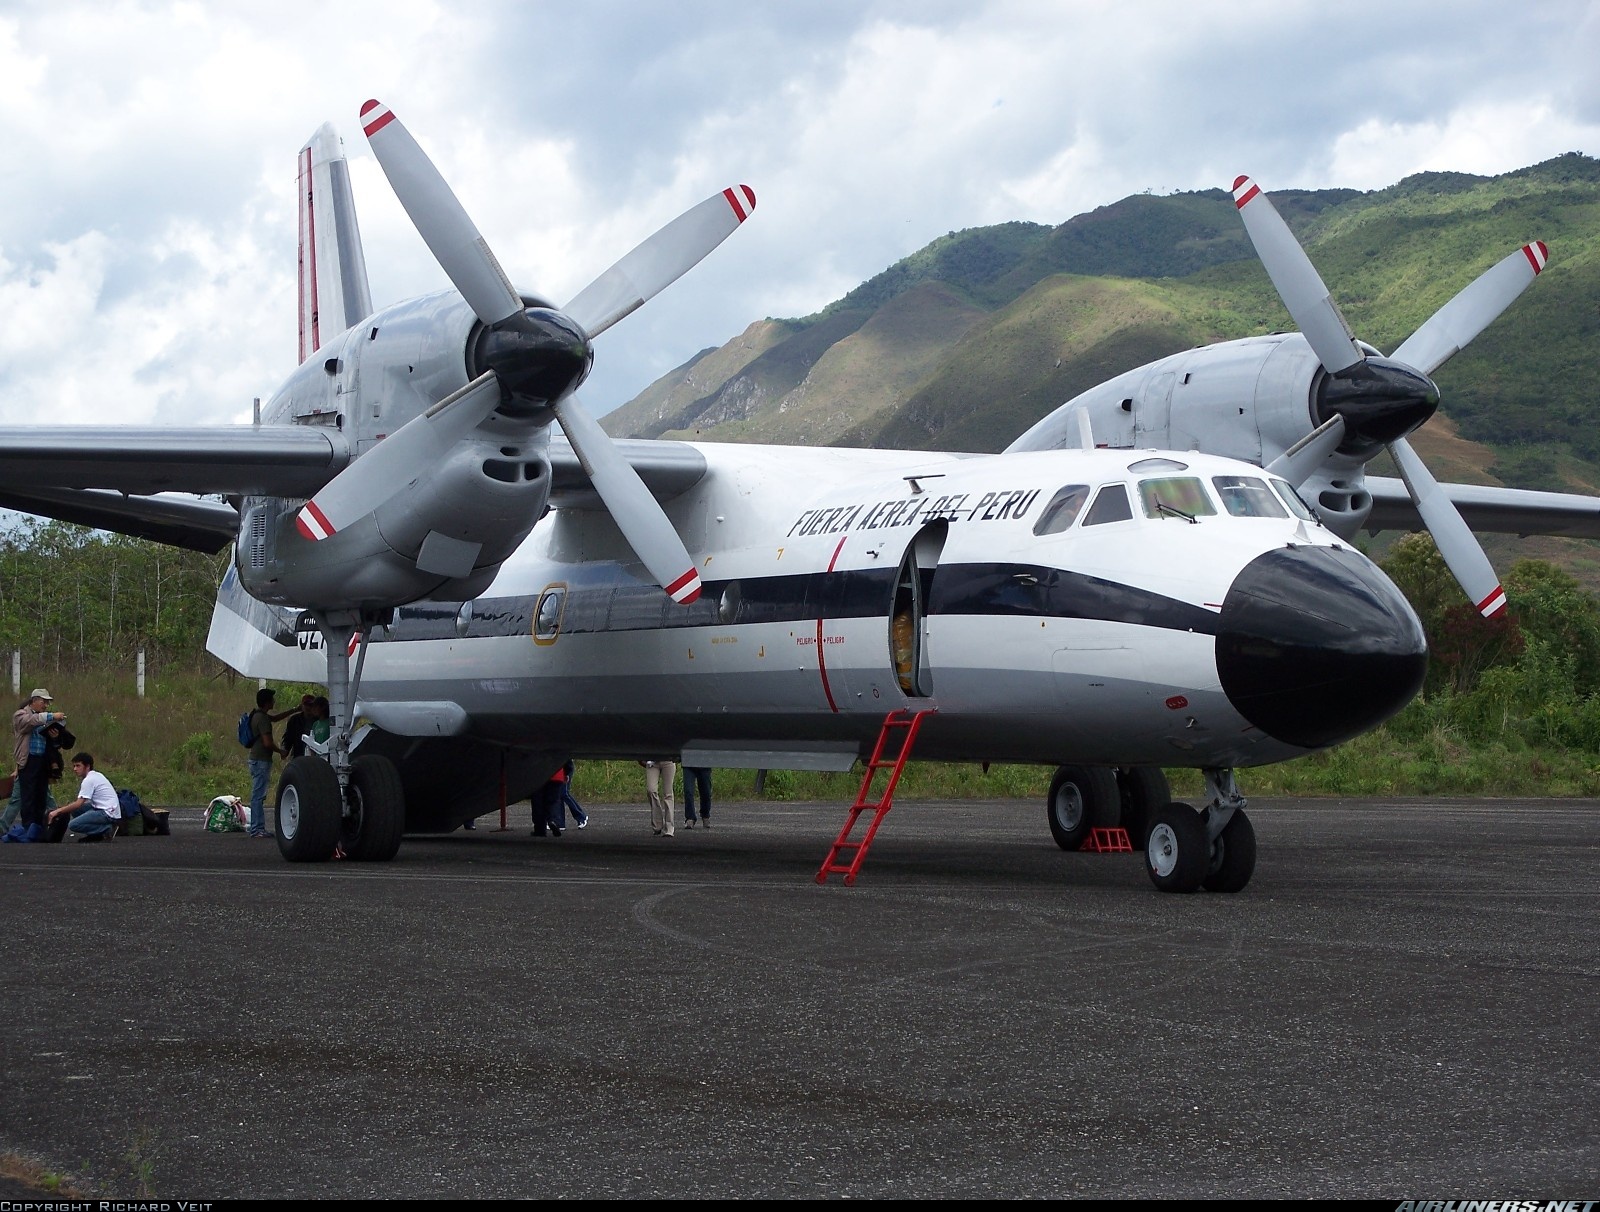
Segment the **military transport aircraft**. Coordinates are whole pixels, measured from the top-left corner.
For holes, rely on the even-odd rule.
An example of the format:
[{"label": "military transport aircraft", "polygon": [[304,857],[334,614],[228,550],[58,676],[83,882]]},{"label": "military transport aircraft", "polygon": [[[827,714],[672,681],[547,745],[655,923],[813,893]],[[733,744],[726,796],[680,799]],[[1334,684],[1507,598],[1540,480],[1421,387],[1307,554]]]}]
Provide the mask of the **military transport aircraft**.
[{"label": "military transport aircraft", "polygon": [[[1284,476],[1313,504],[1322,523],[1349,540],[1361,529],[1427,529],[1468,597],[1486,617],[1506,609],[1506,596],[1471,527],[1486,532],[1600,538],[1600,499],[1574,494],[1438,483],[1406,439],[1434,414],[1441,396],[1430,376],[1499,316],[1543,270],[1550,255],[1544,242],[1533,241],[1510,253],[1453,297],[1388,357],[1355,337],[1311,262],[1266,194],[1246,175],[1234,181],[1233,198],[1250,238],[1299,332],[1277,333],[1199,347],[1138,367],[1073,397],[1008,446],[1011,453],[1062,448],[1078,442],[1079,414],[1087,416],[1099,440],[1110,447],[1197,450],[1244,459]],[[1387,448],[1403,479],[1365,475],[1367,462]]]},{"label": "military transport aircraft", "polygon": [[[1283,475],[1212,453],[1097,448],[1098,417],[1078,416],[1070,448],[991,455],[610,440],[576,398],[600,335],[691,267],[750,216],[756,196],[743,185],[719,191],[656,233],[563,306],[515,288],[447,184],[391,110],[374,101],[361,110],[369,147],[455,289],[373,310],[342,145],[326,126],[302,149],[300,164],[300,364],[250,427],[0,430],[1,505],[203,550],[235,549],[214,610],[209,650],[246,675],[327,684],[335,723],[327,745],[284,766],[275,799],[278,848],[291,861],[393,858],[406,831],[445,831],[536,789],[567,759],[675,755],[694,765],[845,770],[871,752],[892,713],[918,712],[917,758],[1056,765],[1046,816],[1058,845],[1076,849],[1096,825],[1129,827],[1158,889],[1239,891],[1255,869],[1256,842],[1233,771],[1337,745],[1398,712],[1421,686],[1427,648],[1417,616],[1380,570],[1313,514]],[[1208,791],[1199,808],[1172,802],[1161,766],[1201,769]]]}]

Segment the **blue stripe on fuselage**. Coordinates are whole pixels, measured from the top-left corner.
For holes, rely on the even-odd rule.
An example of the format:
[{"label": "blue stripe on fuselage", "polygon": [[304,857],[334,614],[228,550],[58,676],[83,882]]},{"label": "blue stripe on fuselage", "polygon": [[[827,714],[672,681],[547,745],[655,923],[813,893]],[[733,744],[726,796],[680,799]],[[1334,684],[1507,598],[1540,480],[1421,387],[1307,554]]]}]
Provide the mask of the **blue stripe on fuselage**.
[{"label": "blue stripe on fuselage", "polygon": [[[591,566],[567,585],[561,625],[562,634],[596,634],[888,616],[895,591],[895,569],[862,569],[708,582],[699,600],[687,606],[676,605],[656,584],[639,582],[614,565],[604,569]],[[1218,615],[1213,611],[1160,594],[1089,575],[1043,566],[967,563],[924,570],[924,598],[929,616],[992,615],[1109,621],[1215,635]],[[399,609],[394,624],[372,636],[374,643],[463,638],[458,628],[459,603],[421,602]],[[474,637],[528,634],[537,599],[529,595],[478,598],[465,634]]]}]

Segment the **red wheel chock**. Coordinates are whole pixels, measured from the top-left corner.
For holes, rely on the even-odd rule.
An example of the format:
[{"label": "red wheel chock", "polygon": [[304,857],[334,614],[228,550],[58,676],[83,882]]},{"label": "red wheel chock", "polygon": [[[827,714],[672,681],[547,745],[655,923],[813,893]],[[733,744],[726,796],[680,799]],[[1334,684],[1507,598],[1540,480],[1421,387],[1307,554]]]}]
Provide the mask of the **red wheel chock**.
[{"label": "red wheel chock", "polygon": [[1080,848],[1082,851],[1100,853],[1132,853],[1133,849],[1127,831],[1120,827],[1098,827],[1092,829],[1089,837]]}]

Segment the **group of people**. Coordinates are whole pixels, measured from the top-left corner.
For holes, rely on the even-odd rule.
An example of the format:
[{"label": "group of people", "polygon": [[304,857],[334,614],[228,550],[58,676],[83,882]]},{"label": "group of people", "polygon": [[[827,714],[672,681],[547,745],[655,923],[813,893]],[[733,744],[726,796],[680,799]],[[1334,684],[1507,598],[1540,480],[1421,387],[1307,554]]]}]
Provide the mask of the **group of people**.
[{"label": "group of people", "polygon": [[[259,839],[271,839],[276,835],[266,826],[265,807],[273,756],[280,756],[287,760],[305,756],[308,751],[307,742],[326,743],[331,733],[331,706],[326,696],[303,694],[298,707],[275,712],[276,692],[269,686],[257,691],[256,706],[248,718],[253,739],[247,759],[251,780],[251,792],[247,836]],[[281,745],[273,736],[273,725],[287,719]]]},{"label": "group of people", "polygon": [[65,816],[67,829],[81,842],[101,842],[114,835],[122,816],[118,795],[106,775],[96,770],[92,753],[79,751],[71,758],[71,767],[79,782],[79,795],[68,803],[55,807],[48,784],[63,776],[63,750],[76,744],[76,737],[66,728],[67,713],[51,709],[53,698],[45,688],[35,688],[13,714],[15,772],[10,803],[0,821],[5,827],[0,843],[30,843],[48,840],[51,826]]},{"label": "group of people", "polygon": [[[561,837],[566,826],[566,814],[569,809],[578,829],[587,828],[589,818],[573,794],[572,786],[575,764],[569,759],[531,799],[532,835],[540,837]],[[651,827],[656,836],[675,837],[674,784],[677,766],[674,761],[663,759],[639,759],[639,764],[645,771],[647,797],[651,812]],[[710,768],[683,766],[685,826],[693,829],[698,823],[708,830],[711,826],[711,773]]]}]

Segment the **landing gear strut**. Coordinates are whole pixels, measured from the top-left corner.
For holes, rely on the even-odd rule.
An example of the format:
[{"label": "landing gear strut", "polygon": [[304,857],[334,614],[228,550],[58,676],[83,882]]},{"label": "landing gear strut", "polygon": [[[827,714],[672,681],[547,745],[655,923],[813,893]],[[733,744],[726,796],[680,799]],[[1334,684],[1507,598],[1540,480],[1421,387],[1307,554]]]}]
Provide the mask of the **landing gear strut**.
[{"label": "landing gear strut", "polygon": [[[306,742],[315,754],[289,761],[279,781],[276,815],[278,845],[284,858],[297,862],[324,861],[338,854],[354,860],[387,861],[396,855],[404,829],[405,811],[403,788],[398,770],[388,758],[374,754],[351,759],[364,734],[351,731],[369,629],[385,621],[381,616],[354,612],[332,612],[316,615],[327,658],[331,732],[326,743]],[[358,653],[352,678],[350,656]]]},{"label": "landing gear strut", "polygon": [[1210,891],[1233,893],[1244,888],[1252,876],[1256,857],[1254,829],[1244,811],[1246,801],[1237,788],[1231,768],[1208,768],[1203,772],[1210,795],[1205,807],[1198,811],[1187,804],[1175,802],[1155,810],[1145,845],[1146,869],[1156,887],[1163,891],[1189,893],[1203,887]]}]

